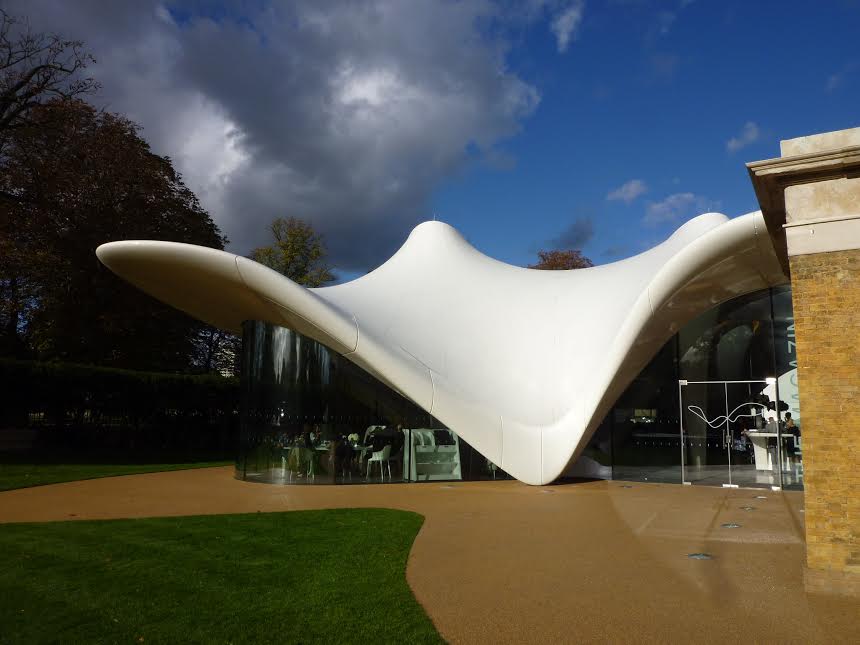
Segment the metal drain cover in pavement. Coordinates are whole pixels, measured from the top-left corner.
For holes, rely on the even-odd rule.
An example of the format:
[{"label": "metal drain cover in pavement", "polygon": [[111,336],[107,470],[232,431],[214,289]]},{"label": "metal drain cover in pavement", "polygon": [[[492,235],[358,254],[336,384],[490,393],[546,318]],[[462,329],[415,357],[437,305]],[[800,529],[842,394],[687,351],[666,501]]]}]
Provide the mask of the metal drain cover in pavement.
[{"label": "metal drain cover in pavement", "polygon": [[756,507],[748,506],[744,506],[740,507],[740,510],[749,511],[757,510],[754,508]]},{"label": "metal drain cover in pavement", "polygon": [[686,555],[688,558],[698,560],[710,560],[714,557],[710,554],[706,553],[691,553]]},{"label": "metal drain cover in pavement", "polygon": [[742,525],[735,523],[725,523],[720,525],[722,526],[720,527],[725,528],[732,529],[737,528],[741,528]]}]

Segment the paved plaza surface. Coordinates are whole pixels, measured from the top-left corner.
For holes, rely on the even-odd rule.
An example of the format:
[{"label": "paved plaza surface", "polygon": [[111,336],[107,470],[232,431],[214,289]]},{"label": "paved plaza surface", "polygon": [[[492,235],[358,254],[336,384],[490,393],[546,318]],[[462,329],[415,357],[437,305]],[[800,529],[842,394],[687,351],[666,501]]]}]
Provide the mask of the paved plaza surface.
[{"label": "paved plaza surface", "polygon": [[[137,475],[66,483],[0,493],[0,522],[122,518],[353,507],[395,508],[419,512],[427,518],[413,546],[407,570],[408,583],[444,638],[453,643],[629,643],[662,642],[699,643],[752,642],[860,643],[860,599],[806,592],[804,584],[803,493],[598,481],[533,488],[514,481],[347,486],[278,486],[237,481],[228,467]],[[690,553],[710,553],[710,560],[688,559]]]}]

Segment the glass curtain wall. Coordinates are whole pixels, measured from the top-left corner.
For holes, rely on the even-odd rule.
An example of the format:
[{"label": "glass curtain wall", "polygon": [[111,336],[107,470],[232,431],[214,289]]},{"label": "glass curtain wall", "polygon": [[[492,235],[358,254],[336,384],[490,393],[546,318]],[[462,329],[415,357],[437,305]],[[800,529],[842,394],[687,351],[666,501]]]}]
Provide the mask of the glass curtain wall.
[{"label": "glass curtain wall", "polygon": [[668,342],[619,399],[602,424],[602,432],[608,430],[612,438],[612,477],[624,480],[802,488],[800,419],[790,287],[786,286],[746,295],[721,304],[692,321]]},{"label": "glass curtain wall", "polygon": [[612,479],[674,483],[681,483],[680,460],[680,441],[678,415],[678,345],[677,336],[667,343],[620,397],[603,422],[601,430],[611,435]]},{"label": "glass curtain wall", "polygon": [[[796,352],[790,287],[785,286],[742,296],[715,307],[689,323],[669,341],[623,393],[595,433],[579,461],[566,474],[571,476],[674,483],[696,483],[803,488],[802,423],[798,394]],[[241,479],[285,483],[348,483],[510,478],[507,474],[404,396],[323,345],[285,328],[250,320],[243,326],[242,427],[236,474]]]},{"label": "glass curtain wall", "polygon": [[508,476],[417,405],[329,348],[291,330],[256,320],[243,323],[242,388],[242,421],[236,476],[244,480],[296,484],[354,483],[508,478]]}]

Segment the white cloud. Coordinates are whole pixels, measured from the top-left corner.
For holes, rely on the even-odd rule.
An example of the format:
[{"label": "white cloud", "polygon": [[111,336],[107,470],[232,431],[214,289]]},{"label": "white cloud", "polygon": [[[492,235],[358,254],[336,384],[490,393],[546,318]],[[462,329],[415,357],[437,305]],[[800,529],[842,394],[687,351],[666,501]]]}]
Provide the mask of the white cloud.
[{"label": "white cloud", "polygon": [[828,93],[834,92],[845,84],[847,78],[860,68],[860,64],[856,61],[849,61],[839,70],[828,76],[825,86],[825,88]]},{"label": "white cloud", "polygon": [[[343,270],[371,268],[396,248],[413,225],[428,217],[432,191],[471,159],[493,164],[506,157],[502,142],[515,135],[541,100],[537,90],[506,67],[511,21],[531,24],[552,14],[548,5],[537,14],[511,18],[494,3],[481,0],[453,2],[385,0],[332,0],[226,4],[216,21],[209,17],[205,3],[185,3],[179,20],[158,0],[71,3],[60,0],[4,0],[4,10],[29,16],[34,27],[84,41],[99,62],[90,69],[105,88],[94,102],[112,111],[122,112],[143,126],[143,134],[156,153],[173,157],[176,166],[240,254],[266,241],[268,223],[276,216],[294,215],[308,220],[325,235],[334,262]],[[578,0],[556,16],[558,46],[574,39],[584,4]],[[483,29],[488,22],[501,23],[500,29]]]},{"label": "white cloud", "polygon": [[733,153],[759,140],[761,134],[759,126],[755,122],[749,121],[744,125],[740,134],[729,139],[726,144],[727,150]]},{"label": "white cloud", "polygon": [[550,28],[556,38],[558,52],[563,53],[568,49],[570,43],[576,38],[578,29],[582,22],[584,14],[585,4],[584,0],[574,0],[572,4],[555,15],[551,22]]},{"label": "white cloud", "polygon": [[677,13],[670,11],[662,11],[658,13],[657,20],[657,28],[659,35],[664,36],[669,33],[677,18]]},{"label": "white cloud", "polygon": [[622,201],[627,204],[632,203],[636,198],[648,191],[646,183],[642,180],[638,179],[633,179],[607,194],[606,199],[610,201]]},{"label": "white cloud", "polygon": [[673,223],[696,215],[715,210],[720,207],[720,202],[689,192],[677,193],[668,196],[660,202],[649,202],[642,222],[648,226],[655,226],[666,223]]},{"label": "white cloud", "polygon": [[243,145],[243,135],[235,123],[230,120],[219,106],[209,104],[202,94],[191,98],[186,110],[178,113],[177,117],[184,121],[181,128],[182,136],[175,143],[175,159],[177,166],[183,169],[184,180],[191,186],[195,187],[195,192],[202,202],[216,204],[222,202],[231,180],[252,157]]},{"label": "white cloud", "polygon": [[[652,41],[657,38],[668,36],[678,21],[682,14],[695,0],[680,0],[675,7],[667,6],[671,4],[665,1],[661,3],[652,3],[650,4],[665,5],[659,10],[654,6],[653,21],[648,31],[647,39]],[[639,5],[650,9],[650,5],[645,2],[634,1],[629,3],[632,5]]]}]

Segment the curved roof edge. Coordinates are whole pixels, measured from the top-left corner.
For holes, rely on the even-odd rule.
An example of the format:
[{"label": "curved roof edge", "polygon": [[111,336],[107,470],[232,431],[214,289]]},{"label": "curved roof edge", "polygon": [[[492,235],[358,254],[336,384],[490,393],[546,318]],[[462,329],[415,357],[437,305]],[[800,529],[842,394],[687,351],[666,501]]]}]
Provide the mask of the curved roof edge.
[{"label": "curved roof edge", "polygon": [[465,439],[490,460],[527,484],[551,483],[575,460],[615,399],[682,324],[726,299],[787,281],[769,239],[760,211],[731,219],[713,212],[688,221],[663,243],[636,256],[605,265],[572,271],[535,271],[502,263],[477,251],[453,227],[437,221],[417,225],[399,251],[376,270],[349,283],[310,290],[253,261],[223,251],[179,243],[151,241],[112,242],[98,247],[98,258],[114,272],[151,295],[208,323],[237,333],[243,320],[257,319],[288,327],[327,345],[402,392]]}]

